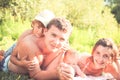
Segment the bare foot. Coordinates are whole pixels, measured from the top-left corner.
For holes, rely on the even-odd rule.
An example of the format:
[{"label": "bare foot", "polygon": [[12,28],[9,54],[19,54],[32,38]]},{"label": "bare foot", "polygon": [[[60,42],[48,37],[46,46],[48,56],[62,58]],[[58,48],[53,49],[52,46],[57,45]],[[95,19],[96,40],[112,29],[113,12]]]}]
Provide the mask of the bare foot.
[{"label": "bare foot", "polygon": [[0,56],[4,56],[4,52],[6,52],[4,50],[0,50]]},{"label": "bare foot", "polygon": [[0,50],[0,63],[2,61],[4,57],[4,53],[5,51],[4,50]]},{"label": "bare foot", "polygon": [[0,54],[0,62],[3,60],[4,56],[1,56]]}]

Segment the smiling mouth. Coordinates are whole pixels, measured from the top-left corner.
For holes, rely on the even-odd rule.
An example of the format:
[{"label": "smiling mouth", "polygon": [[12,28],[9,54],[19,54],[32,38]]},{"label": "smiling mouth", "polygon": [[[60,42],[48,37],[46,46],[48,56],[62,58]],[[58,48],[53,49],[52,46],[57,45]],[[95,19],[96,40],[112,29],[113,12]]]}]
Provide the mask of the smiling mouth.
[{"label": "smiling mouth", "polygon": [[57,50],[57,47],[55,46],[51,46],[51,47],[53,50]]},{"label": "smiling mouth", "polygon": [[104,65],[104,62],[99,62],[96,60],[95,60],[97,64],[101,66]]}]

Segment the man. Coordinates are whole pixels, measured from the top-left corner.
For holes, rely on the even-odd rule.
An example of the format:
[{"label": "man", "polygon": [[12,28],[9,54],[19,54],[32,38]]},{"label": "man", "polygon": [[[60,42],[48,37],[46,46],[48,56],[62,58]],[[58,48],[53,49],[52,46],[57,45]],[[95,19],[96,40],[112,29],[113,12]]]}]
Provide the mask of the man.
[{"label": "man", "polygon": [[[69,38],[72,31],[72,27],[69,21],[63,18],[53,18],[48,24],[46,29],[45,27],[44,33],[43,31],[44,36],[39,38],[35,38],[34,40],[28,41],[28,39],[26,38],[21,41],[19,47],[15,50],[13,51],[19,53],[17,57],[18,57],[18,60],[22,60],[24,57],[24,59],[29,61],[33,61],[35,62],[34,67],[35,65],[34,69],[30,70],[28,70],[26,69],[25,71],[28,71],[30,77],[35,79],[38,80],[49,80],[58,79],[59,76],[57,74],[57,66],[61,61],[61,57],[64,55],[65,51],[63,49],[64,47],[67,43]],[[24,67],[15,65],[11,62],[8,63],[9,69],[9,70],[13,70],[13,71],[18,69],[22,71],[23,70],[24,70]],[[29,37],[34,37],[34,35],[33,35]],[[56,67],[55,65],[56,63]]]}]

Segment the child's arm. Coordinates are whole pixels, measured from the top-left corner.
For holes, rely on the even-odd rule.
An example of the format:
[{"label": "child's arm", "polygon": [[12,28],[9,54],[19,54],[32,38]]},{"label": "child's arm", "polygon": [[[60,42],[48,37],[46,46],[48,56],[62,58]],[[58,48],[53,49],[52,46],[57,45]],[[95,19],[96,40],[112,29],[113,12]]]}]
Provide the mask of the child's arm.
[{"label": "child's arm", "polygon": [[119,78],[120,80],[120,60],[115,60],[116,67],[118,71]]},{"label": "child's arm", "polygon": [[18,59],[18,55],[17,46],[13,51],[10,58],[10,61],[14,64],[18,66],[23,67],[29,69],[27,68],[32,69],[28,67],[31,67],[33,65],[34,67],[33,62],[34,61],[27,61],[26,58],[28,56],[23,57],[20,61],[20,59]]}]

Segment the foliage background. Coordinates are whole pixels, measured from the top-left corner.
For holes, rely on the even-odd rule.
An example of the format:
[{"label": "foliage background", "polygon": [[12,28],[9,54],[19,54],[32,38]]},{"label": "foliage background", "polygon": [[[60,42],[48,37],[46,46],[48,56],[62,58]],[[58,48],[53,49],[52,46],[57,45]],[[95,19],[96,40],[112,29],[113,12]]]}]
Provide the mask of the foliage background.
[{"label": "foliage background", "polygon": [[[92,47],[99,38],[108,37],[112,38],[115,42],[117,44],[119,44],[120,42],[120,38],[119,34],[120,32],[119,25],[116,20],[115,15],[111,13],[111,8],[104,5],[104,0],[0,0],[0,49],[7,50],[13,43],[17,41],[17,39],[20,35],[20,34],[26,30],[31,28],[31,22],[34,18],[34,16],[38,14],[41,11],[45,9],[48,9],[54,12],[56,16],[61,16],[66,18],[70,20],[72,24],[74,29],[72,34],[70,38],[70,44],[72,47],[80,52],[91,52]],[[0,75],[2,75],[2,77],[0,77],[0,80],[25,80],[29,78],[19,75],[11,75],[8,73],[6,73],[0,72]],[[8,75],[10,76],[6,78],[6,75]]]}]

